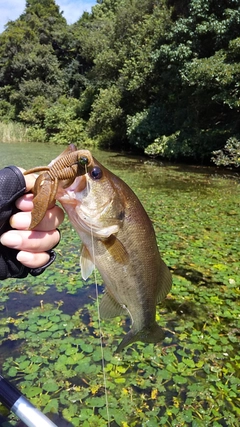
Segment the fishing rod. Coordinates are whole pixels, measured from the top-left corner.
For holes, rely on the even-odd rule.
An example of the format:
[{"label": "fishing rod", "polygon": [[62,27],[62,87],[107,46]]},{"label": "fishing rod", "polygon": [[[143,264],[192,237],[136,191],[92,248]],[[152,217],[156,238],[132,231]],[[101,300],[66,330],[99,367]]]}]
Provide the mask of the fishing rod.
[{"label": "fishing rod", "polygon": [[11,411],[21,420],[25,423],[27,427],[58,427],[51,421],[33,405],[22,395],[17,388],[12,385],[9,381],[5,379],[0,375],[0,402],[7,408]]}]

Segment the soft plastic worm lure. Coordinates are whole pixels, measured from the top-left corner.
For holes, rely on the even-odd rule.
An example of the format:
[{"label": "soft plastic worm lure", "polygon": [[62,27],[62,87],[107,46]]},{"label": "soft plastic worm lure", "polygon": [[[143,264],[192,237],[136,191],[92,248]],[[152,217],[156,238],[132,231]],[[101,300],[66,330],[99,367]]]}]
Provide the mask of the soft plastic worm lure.
[{"label": "soft plastic worm lure", "polygon": [[49,166],[41,166],[30,169],[24,172],[24,175],[41,172],[35,182],[33,190],[34,197],[33,202],[34,207],[32,213],[31,223],[29,229],[31,230],[37,226],[43,218],[50,204],[55,198],[57,192],[59,181],[64,181],[63,188],[69,187],[74,181],[77,176],[83,175],[86,173],[86,169],[89,165],[89,160],[86,154],[88,150],[77,150],[73,144],[70,144],[68,148],[59,156],[51,162]]}]

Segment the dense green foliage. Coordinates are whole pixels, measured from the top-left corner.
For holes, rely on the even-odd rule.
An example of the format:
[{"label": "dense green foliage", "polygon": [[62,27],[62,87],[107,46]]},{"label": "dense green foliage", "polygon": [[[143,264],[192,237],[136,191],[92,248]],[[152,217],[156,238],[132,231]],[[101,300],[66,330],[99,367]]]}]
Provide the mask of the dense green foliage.
[{"label": "dense green foliage", "polygon": [[143,0],[139,8],[139,0],[98,0],[91,13],[84,13],[76,24],[68,26],[54,0],[28,0],[24,13],[15,22],[9,22],[0,38],[0,120],[19,120],[29,126],[31,138],[39,140],[52,140],[56,142],[83,141],[91,138],[104,147],[111,146],[144,150],[151,155],[158,155],[168,159],[191,159],[199,162],[210,160],[213,151],[222,150],[229,139],[234,138],[236,146],[240,148],[239,106],[240,60],[240,13],[238,0],[226,0],[222,2],[215,0]]},{"label": "dense green foliage", "polygon": [[[135,343],[118,355],[113,353],[129,326],[129,321],[123,317],[102,321],[99,329],[95,282],[101,283],[101,278],[92,276],[85,283],[81,278],[79,263],[79,238],[67,220],[61,227],[62,240],[56,250],[58,255],[55,263],[42,275],[19,280],[12,279],[1,282],[0,305],[0,363],[3,375],[12,380],[31,401],[51,417],[56,414],[68,421],[72,427],[106,427],[108,418],[103,373],[100,340],[102,335],[110,427],[235,427],[239,426],[240,408],[239,384],[240,363],[239,345],[240,323],[239,285],[240,271],[239,248],[240,215],[239,202],[239,183],[233,176],[221,177],[207,168],[201,171],[197,166],[182,169],[178,166],[162,166],[156,163],[118,155],[114,153],[93,151],[97,159],[124,179],[138,195],[154,224],[160,252],[173,274],[173,286],[165,301],[157,307],[157,321],[165,329],[166,337],[159,345]],[[46,164],[59,153],[60,148],[38,144],[29,151],[29,144],[0,144],[4,159],[9,155],[14,163],[18,161],[28,167],[37,164]],[[17,425],[13,414],[8,423],[2,423],[1,427],[11,427]],[[55,419],[56,426],[63,425]],[[3,409],[0,405],[0,418]]]},{"label": "dense green foliage", "polygon": [[213,152],[213,156],[212,160],[213,160],[215,164],[220,165],[226,166],[230,166],[230,165],[236,168],[240,166],[240,145],[239,141],[235,138],[229,138],[223,150],[218,150]]}]

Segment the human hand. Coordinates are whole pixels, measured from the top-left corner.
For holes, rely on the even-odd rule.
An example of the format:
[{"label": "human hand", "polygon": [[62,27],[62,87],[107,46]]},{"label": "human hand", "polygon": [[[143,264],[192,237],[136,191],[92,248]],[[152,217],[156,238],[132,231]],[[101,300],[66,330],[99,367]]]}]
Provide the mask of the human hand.
[{"label": "human hand", "polygon": [[[30,268],[37,268],[45,265],[49,261],[50,255],[46,252],[57,245],[60,239],[60,235],[57,227],[63,222],[64,216],[63,210],[58,206],[53,203],[47,211],[44,218],[34,230],[28,230],[31,220],[31,212],[33,208],[33,193],[28,193],[21,197],[16,202],[16,207],[21,210],[10,218],[10,224],[13,229],[6,232],[1,235],[1,241],[2,245],[18,250],[17,259],[23,265]],[[24,176],[26,184],[26,191],[30,191],[34,185],[37,176],[32,174]],[[25,170],[18,168],[23,172]]]}]

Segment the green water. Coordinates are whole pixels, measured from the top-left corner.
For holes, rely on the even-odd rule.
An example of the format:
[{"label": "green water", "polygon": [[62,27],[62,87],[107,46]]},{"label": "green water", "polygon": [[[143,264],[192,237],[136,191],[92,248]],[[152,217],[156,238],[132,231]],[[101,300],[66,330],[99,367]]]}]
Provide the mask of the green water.
[{"label": "green water", "polygon": [[[165,301],[158,307],[157,322],[166,329],[166,337],[163,343],[156,345],[134,344],[119,356],[114,356],[114,351],[129,323],[128,319],[120,318],[102,323],[105,366],[111,427],[156,426],[237,426],[240,414],[239,387],[239,371],[240,360],[239,349],[240,317],[239,298],[240,270],[239,251],[240,239],[239,180],[232,174],[220,174],[216,169],[164,164],[148,161],[144,158],[109,152],[93,150],[95,157],[129,184],[139,197],[154,224],[160,252],[173,273],[173,287]],[[107,416],[100,348],[95,286],[93,277],[84,283],[81,279],[79,264],[79,239],[66,218],[61,228],[62,238],[57,250],[58,257],[54,265],[39,277],[20,280],[6,280],[1,283],[0,308],[0,361],[3,374],[18,384],[22,391],[35,405],[58,418],[59,427],[63,426],[66,420],[70,426],[107,426]],[[62,151],[61,147],[41,144],[0,144],[0,168],[13,163],[26,168],[47,164]],[[10,416],[6,425],[15,426],[17,420]]]}]

